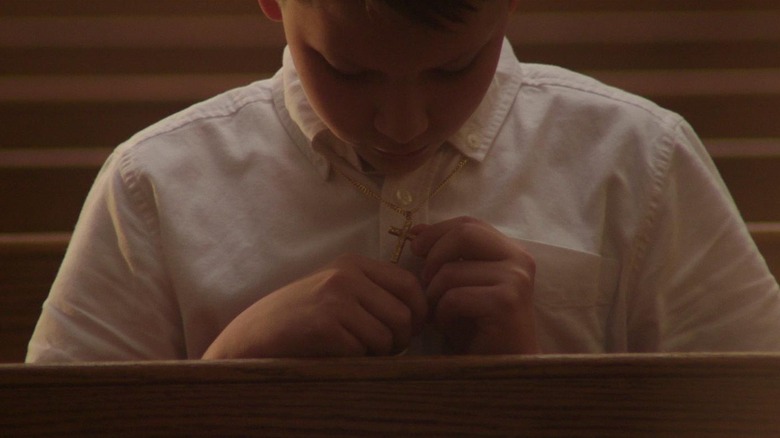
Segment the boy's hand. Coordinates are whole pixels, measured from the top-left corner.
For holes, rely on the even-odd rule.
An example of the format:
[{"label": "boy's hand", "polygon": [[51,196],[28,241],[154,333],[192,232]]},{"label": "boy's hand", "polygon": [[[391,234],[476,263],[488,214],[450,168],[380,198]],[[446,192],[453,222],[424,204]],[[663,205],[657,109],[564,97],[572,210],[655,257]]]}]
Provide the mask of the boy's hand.
[{"label": "boy's hand", "polygon": [[310,276],[282,288],[257,301],[233,320],[216,339],[203,356],[207,359],[230,358],[291,357],[387,355],[403,351],[408,345],[412,336],[422,330],[427,314],[427,306],[421,286],[414,275],[392,264],[358,256],[351,255],[340,257],[328,266]]},{"label": "boy's hand", "polygon": [[427,292],[432,321],[448,340],[457,353],[476,354],[527,354],[539,352],[534,325],[533,298],[535,263],[519,244],[487,224],[472,218],[462,217],[430,225],[418,225],[411,230],[416,234],[411,246],[415,255],[426,258],[421,277]]}]

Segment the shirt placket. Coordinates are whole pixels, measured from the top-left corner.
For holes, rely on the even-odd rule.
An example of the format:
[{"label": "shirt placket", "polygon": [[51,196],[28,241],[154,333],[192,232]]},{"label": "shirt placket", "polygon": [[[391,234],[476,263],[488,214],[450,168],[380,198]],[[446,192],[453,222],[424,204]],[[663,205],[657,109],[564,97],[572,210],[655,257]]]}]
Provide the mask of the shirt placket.
[{"label": "shirt placket", "polygon": [[[427,223],[429,207],[428,197],[432,184],[432,177],[429,165],[404,175],[386,177],[382,189],[382,197],[405,210],[414,211],[412,218],[413,224]],[[401,229],[406,219],[402,214],[385,205],[380,205],[379,233],[380,249],[379,257],[383,260],[391,260],[398,243],[399,237],[388,232],[392,228]],[[402,252],[399,265],[409,268],[419,265],[420,261],[411,254],[408,241]]]}]

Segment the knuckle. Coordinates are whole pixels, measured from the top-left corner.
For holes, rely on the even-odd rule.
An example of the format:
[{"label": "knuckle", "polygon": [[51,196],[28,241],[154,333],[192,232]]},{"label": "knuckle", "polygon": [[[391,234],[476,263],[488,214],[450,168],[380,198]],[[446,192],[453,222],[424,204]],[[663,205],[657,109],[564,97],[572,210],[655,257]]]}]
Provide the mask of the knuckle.
[{"label": "knuckle", "polygon": [[327,345],[333,342],[333,338],[338,331],[338,325],[334,322],[332,318],[325,316],[325,314],[318,315],[312,315],[309,325],[309,332],[307,336],[309,338],[320,344]]},{"label": "knuckle", "polygon": [[458,263],[444,263],[438,270],[435,277],[435,284],[438,289],[444,291],[451,289],[456,283],[455,279],[462,268],[460,267]]},{"label": "knuckle", "polygon": [[458,233],[463,236],[468,240],[479,239],[482,235],[482,227],[479,223],[472,219],[468,217],[469,220],[461,222],[458,226]]},{"label": "knuckle", "polygon": [[436,306],[436,315],[438,318],[449,319],[455,315],[461,314],[461,300],[458,299],[458,294],[448,293],[450,294],[444,294],[439,300]]},{"label": "knuckle", "polygon": [[534,274],[532,270],[526,269],[515,269],[512,271],[513,275],[513,283],[517,285],[519,289],[524,290],[528,289],[532,289],[534,284]]},{"label": "knuckle", "polygon": [[482,222],[473,217],[464,215],[465,216],[460,216],[453,219],[454,223],[462,225],[469,224],[477,224]]},{"label": "knuckle", "polygon": [[525,305],[524,293],[509,289],[502,289],[493,294],[492,301],[491,301],[494,308],[498,311],[506,311],[508,310],[513,311]]},{"label": "knuckle", "polygon": [[408,344],[412,335],[413,315],[410,309],[404,307],[394,312],[390,326],[386,333],[386,337],[383,341],[384,353],[387,354],[397,350],[405,348]]},{"label": "knuckle", "polygon": [[420,283],[418,279],[415,275],[408,271],[400,269],[394,281],[396,281],[400,291],[407,291],[410,293],[421,293],[422,289]]},{"label": "knuckle", "polygon": [[315,351],[318,351],[317,356],[328,356],[345,357],[362,356],[367,353],[367,347],[357,340],[346,331],[343,326],[336,321],[330,318],[319,318],[312,326],[311,339],[312,343],[315,347]]},{"label": "knuckle", "polygon": [[528,259],[527,263],[523,265],[518,266],[514,271],[515,278],[519,286],[524,289],[528,289],[532,290],[535,282],[536,264],[532,259]]},{"label": "knuckle", "polygon": [[312,292],[313,298],[312,304],[323,314],[329,315],[333,313],[330,309],[335,309],[341,307],[342,301],[340,295],[333,292],[332,286],[325,285],[327,286],[320,288]]},{"label": "knuckle", "polygon": [[346,270],[352,270],[361,263],[362,258],[360,255],[353,253],[346,253],[339,256],[335,258],[331,264],[332,268],[333,268],[339,271]]},{"label": "knuckle", "polygon": [[501,305],[513,308],[528,306],[532,304],[534,293],[534,272],[533,268],[517,268],[512,270],[508,283],[510,287],[504,290],[508,293],[503,293],[496,294],[501,300]]},{"label": "knuckle", "polygon": [[394,317],[396,330],[400,331],[402,333],[406,333],[413,323],[414,318],[413,313],[411,309],[405,306],[401,306],[395,313],[396,313]]},{"label": "knuckle", "polygon": [[331,298],[334,296],[333,292],[344,290],[350,287],[354,284],[354,276],[349,269],[329,269],[327,272],[318,289],[321,298]]},{"label": "knuckle", "polygon": [[395,337],[391,331],[387,330],[382,332],[378,337],[377,344],[373,349],[376,354],[385,355],[390,354],[394,350],[395,346]]},{"label": "knuckle", "polygon": [[368,352],[367,347],[351,338],[347,336],[343,336],[341,340],[337,343],[333,353],[334,356],[350,357],[365,356]]}]

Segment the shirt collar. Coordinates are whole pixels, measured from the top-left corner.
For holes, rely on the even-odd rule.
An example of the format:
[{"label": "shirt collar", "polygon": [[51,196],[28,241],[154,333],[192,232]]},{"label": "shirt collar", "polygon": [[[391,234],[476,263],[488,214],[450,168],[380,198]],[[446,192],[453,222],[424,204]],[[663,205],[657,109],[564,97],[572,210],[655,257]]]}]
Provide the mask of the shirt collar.
[{"label": "shirt collar", "polygon": [[[496,72],[483,100],[472,115],[456,133],[449,139],[449,143],[462,154],[477,162],[484,161],[514,101],[522,81],[520,66],[509,42],[505,38]],[[302,85],[288,47],[283,54],[282,76],[284,104],[292,120],[296,124],[307,140],[304,153],[311,158],[320,155],[325,147],[330,148],[332,153],[340,157],[357,169],[362,169],[361,160],[349,145],[334,139],[327,127],[311,106]],[[329,160],[313,159],[313,163],[325,177],[329,172]]]}]

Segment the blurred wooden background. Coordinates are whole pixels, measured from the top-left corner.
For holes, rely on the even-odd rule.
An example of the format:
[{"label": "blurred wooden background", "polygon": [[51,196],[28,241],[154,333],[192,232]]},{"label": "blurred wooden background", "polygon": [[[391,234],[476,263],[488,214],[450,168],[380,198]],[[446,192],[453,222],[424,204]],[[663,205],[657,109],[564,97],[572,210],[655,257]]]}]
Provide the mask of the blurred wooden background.
[{"label": "blurred wooden background", "polygon": [[[269,76],[279,67],[284,40],[280,25],[265,20],[255,0],[2,0],[0,12],[0,362],[22,361],[26,344],[92,180],[111,149],[142,128],[193,103],[227,89]],[[594,76],[606,82],[640,94],[684,115],[702,136],[774,273],[780,274],[780,2],[774,0],[523,0],[508,36],[523,61],[556,64]]]}]

